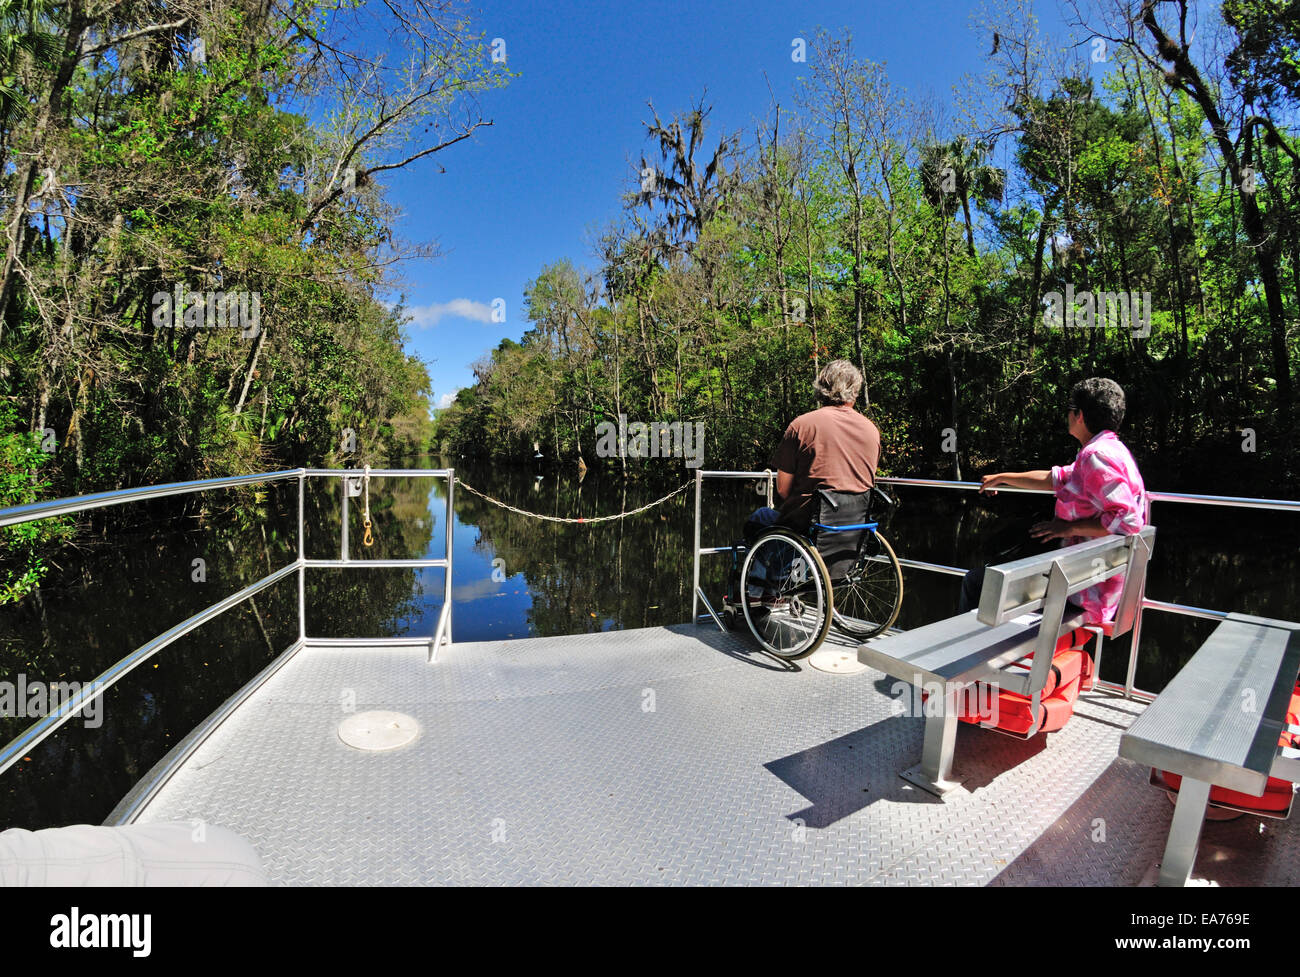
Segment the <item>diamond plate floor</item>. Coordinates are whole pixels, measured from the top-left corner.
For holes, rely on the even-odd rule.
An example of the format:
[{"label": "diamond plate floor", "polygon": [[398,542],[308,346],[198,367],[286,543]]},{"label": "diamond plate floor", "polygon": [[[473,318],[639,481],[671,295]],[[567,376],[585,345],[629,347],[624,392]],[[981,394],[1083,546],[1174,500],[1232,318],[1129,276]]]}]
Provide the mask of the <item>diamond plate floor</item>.
[{"label": "diamond plate floor", "polygon": [[[942,803],[896,776],[920,759],[923,719],[913,714],[911,693],[876,671],[839,676],[766,658],[748,640],[701,625],[445,646],[433,667],[420,649],[307,647],[276,673],[209,738],[142,812],[138,820],[199,819],[236,830],[256,846],[272,879],[284,884],[670,884],[1131,885],[1152,883],[1173,809],[1162,793],[1147,786],[1147,771],[1117,757],[1119,735],[1142,707],[1102,695],[1086,697],[1065,730],[1027,742],[961,725],[954,767],[969,790]],[[1205,827],[1196,874],[1217,883],[1300,884],[1300,830],[1288,823],[1248,818]],[[340,742],[336,727],[350,710],[393,709],[416,717],[422,729],[414,743],[389,753],[361,753]]]}]

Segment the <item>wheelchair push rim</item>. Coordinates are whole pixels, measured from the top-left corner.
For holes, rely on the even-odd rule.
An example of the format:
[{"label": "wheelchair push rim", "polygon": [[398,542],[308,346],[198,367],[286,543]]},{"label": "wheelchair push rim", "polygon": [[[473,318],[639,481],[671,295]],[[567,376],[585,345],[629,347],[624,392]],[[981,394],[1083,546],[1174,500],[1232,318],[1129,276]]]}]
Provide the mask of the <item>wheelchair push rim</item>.
[{"label": "wheelchair push rim", "polygon": [[804,540],[785,529],[775,529],[762,534],[748,549],[742,567],[740,601],[746,623],[757,641],[767,651],[781,658],[792,659],[809,654],[822,643],[831,625],[831,593],[828,574],[820,555]]}]

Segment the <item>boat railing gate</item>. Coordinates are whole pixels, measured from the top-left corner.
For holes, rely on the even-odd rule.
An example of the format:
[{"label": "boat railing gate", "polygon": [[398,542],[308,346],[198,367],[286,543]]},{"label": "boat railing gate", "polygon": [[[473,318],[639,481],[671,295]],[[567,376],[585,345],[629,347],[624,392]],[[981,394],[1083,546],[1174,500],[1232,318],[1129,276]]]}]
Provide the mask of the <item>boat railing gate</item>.
[{"label": "boat railing gate", "polygon": [[[191,631],[288,576],[297,572],[298,631],[296,640],[269,666],[276,669],[306,645],[379,646],[427,646],[430,662],[435,661],[439,646],[450,643],[451,629],[455,469],[316,469],[298,468],[269,473],[211,479],[119,490],[0,509],[0,527],[79,513],[88,510],[163,497],[293,479],[298,481],[296,559],[206,608],[151,639],[118,661],[0,750],[1,774],[109,687],[158,652]],[[305,573],[308,568],[412,568],[439,567],[445,569],[443,602],[433,637],[312,638],[306,634]],[[354,494],[367,473],[370,478],[438,478],[446,480],[445,557],[425,559],[352,559],[349,554],[349,481]],[[306,479],[317,477],[338,478],[342,497],[339,559],[306,559],[304,533],[304,504]],[[236,703],[230,703],[221,713],[226,715]]]},{"label": "boat railing gate", "polygon": [[[767,504],[772,505],[776,471],[721,471],[695,470],[695,488],[692,622],[698,623],[712,619],[721,630],[726,630],[700,586],[700,557],[706,555],[732,552],[732,546],[701,546],[701,521],[703,488],[705,479],[765,480]],[[1096,679],[1095,687],[1133,699],[1153,700],[1157,693],[1135,688],[1135,675],[1139,652],[1143,614],[1149,610],[1219,621],[1225,620],[1230,612],[1178,604],[1149,598],[1144,593],[1134,622],[1125,683],[1121,685]],[[1300,501],[1201,495],[1167,492],[1147,492],[1153,511],[1155,502],[1168,502],[1300,512]],[[882,476],[878,480],[882,485],[904,486],[963,491],[979,491],[980,483]],[[898,557],[903,567],[948,575],[965,576],[967,569]],[[1052,495],[1051,490],[1033,489],[1015,489],[999,486],[997,491]],[[702,603],[707,613],[698,613]]]}]

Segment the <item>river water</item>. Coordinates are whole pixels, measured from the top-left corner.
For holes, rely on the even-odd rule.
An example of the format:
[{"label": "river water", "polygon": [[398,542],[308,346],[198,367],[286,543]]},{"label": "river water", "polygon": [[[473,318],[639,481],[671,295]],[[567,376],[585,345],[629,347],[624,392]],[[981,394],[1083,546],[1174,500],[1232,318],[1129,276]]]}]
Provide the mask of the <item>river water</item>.
[{"label": "river water", "polygon": [[[132,504],[127,523],[99,536],[89,530],[51,573],[38,596],[0,611],[0,684],[88,681],[132,650],[196,612],[295,559],[297,483],[291,480],[248,491],[209,494],[200,510],[195,498]],[[682,623],[690,617],[693,489],[644,514],[605,524],[556,524],[513,514],[458,488],[455,498],[452,634],[455,642],[556,635]],[[100,822],[158,759],[297,637],[297,575],[293,575],[171,644],[106,692],[96,716],[74,719],[0,777],[0,829]],[[1182,604],[1293,619],[1300,615],[1300,515],[1159,503],[1152,517],[1159,531],[1146,589],[1149,597]],[[1036,519],[1050,517],[1051,499],[1003,493],[992,499],[937,489],[899,488],[897,505],[881,527],[900,557],[964,567],[994,556]],[[307,570],[307,633],[313,637],[432,636],[442,602],[443,570],[358,568]],[[410,466],[454,464],[463,481],[517,507],[550,515],[589,518],[639,507],[693,478],[687,469],[654,484],[604,474],[502,469],[460,459],[417,459]],[[353,559],[441,557],[445,546],[445,482],[431,479],[374,479],[371,498],[374,546],[363,548],[360,506],[350,505],[350,555]],[[1159,691],[1213,629],[1213,622],[1151,611],[1145,614],[1136,685]],[[733,543],[747,514],[763,501],[752,482],[707,482],[701,535],[704,546]],[[340,557],[341,491],[337,479],[308,479],[304,537],[308,558]],[[897,625],[907,629],[954,613],[960,578],[906,569],[904,603]],[[1128,638],[1106,643],[1102,677],[1123,682],[1130,649]],[[705,556],[701,582],[711,598],[722,595],[727,556]],[[33,720],[0,717],[0,742],[8,742]]]}]

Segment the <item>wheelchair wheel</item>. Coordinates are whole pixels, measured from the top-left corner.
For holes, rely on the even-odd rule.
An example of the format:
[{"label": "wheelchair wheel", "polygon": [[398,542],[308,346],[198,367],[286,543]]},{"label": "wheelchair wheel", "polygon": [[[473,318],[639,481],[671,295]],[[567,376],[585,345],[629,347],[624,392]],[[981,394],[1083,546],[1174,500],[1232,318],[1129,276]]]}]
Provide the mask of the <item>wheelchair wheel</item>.
[{"label": "wheelchair wheel", "polygon": [[833,582],[833,623],[838,630],[855,639],[864,640],[882,633],[894,623],[901,607],[903,584],[901,566],[892,548],[882,535],[875,533],[865,538],[857,559],[844,578]]},{"label": "wheelchair wheel", "polygon": [[775,529],[761,535],[747,551],[741,570],[742,591],[739,596],[746,623],[761,646],[778,657],[792,659],[811,653],[824,640],[831,623],[831,593],[827,571],[819,554],[807,541],[785,529]]}]

